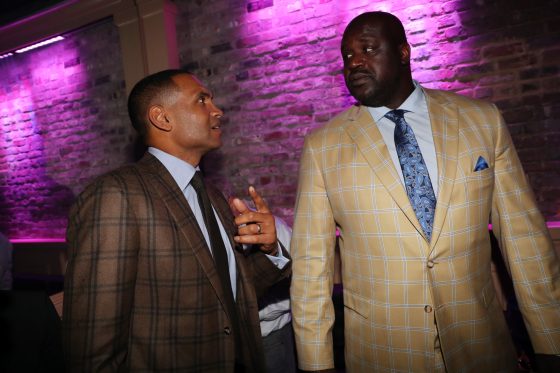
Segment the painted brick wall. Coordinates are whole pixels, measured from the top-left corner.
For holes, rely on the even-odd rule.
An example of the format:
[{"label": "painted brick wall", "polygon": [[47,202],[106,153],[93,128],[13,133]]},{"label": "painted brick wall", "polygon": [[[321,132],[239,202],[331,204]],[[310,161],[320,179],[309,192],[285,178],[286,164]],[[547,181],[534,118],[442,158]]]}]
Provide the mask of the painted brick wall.
[{"label": "painted brick wall", "polygon": [[535,190],[540,207],[548,220],[560,220],[560,1],[517,1],[504,0],[404,1],[268,0],[250,1],[176,1],[181,11],[178,23],[178,33],[181,63],[199,75],[213,90],[226,114],[225,146],[206,160],[205,167],[218,183],[226,186],[227,193],[242,194],[249,183],[254,183],[272,205],[275,212],[291,221],[297,181],[298,161],[304,135],[353,103],[341,79],[340,38],[346,24],[355,16],[365,11],[382,10],[393,12],[403,21],[412,47],[414,78],[429,87],[452,90],[469,96],[491,100],[503,111],[526,171]]},{"label": "painted brick wall", "polygon": [[[340,36],[347,22],[360,12],[379,9],[393,12],[403,20],[412,45],[414,77],[428,87],[450,89],[467,95],[492,100],[502,109],[542,210],[548,220],[560,219],[560,0],[366,1],[314,0],[175,0],[179,10],[177,29],[181,64],[197,73],[215,91],[217,101],[226,112],[224,147],[207,158],[204,166],[215,182],[223,186],[227,194],[244,195],[248,183],[254,183],[272,205],[274,212],[291,222],[297,182],[298,163],[304,135],[353,103],[342,81],[339,51]],[[133,133],[126,114],[126,102],[117,30],[109,20],[70,34],[60,43],[0,61],[0,229],[13,238],[63,237],[68,205],[92,178],[132,159]]]},{"label": "painted brick wall", "polygon": [[65,35],[65,40],[55,44],[0,60],[0,229],[11,238],[64,238],[68,209],[74,198],[92,178],[130,160],[130,152],[133,136],[126,112],[126,101],[118,32],[110,20]]}]

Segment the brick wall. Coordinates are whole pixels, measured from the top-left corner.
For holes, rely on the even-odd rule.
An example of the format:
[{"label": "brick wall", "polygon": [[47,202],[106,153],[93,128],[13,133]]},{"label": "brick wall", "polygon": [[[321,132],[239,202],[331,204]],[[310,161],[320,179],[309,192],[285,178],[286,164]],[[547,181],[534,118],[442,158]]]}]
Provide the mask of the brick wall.
[{"label": "brick wall", "polygon": [[180,11],[178,34],[181,63],[199,75],[215,92],[218,101],[226,112],[225,146],[206,160],[205,166],[219,184],[225,185],[229,193],[242,194],[250,182],[261,190],[276,212],[291,221],[295,196],[298,162],[304,135],[353,103],[341,79],[340,38],[346,24],[355,16],[365,11],[382,10],[393,12],[403,21],[412,47],[414,77],[428,87],[448,89],[470,96],[492,100],[503,111],[526,171],[535,190],[541,210],[548,220],[560,220],[560,33],[560,1],[505,1],[421,1],[417,0],[395,1],[277,0],[220,1],[177,1]]},{"label": "brick wall", "polygon": [[117,30],[110,20],[65,35],[65,40],[52,45],[0,60],[0,230],[11,238],[53,238],[64,237],[68,208],[74,198],[93,177],[116,167],[130,159],[132,139],[132,132],[127,118],[122,66]]},{"label": "brick wall", "polygon": [[[364,11],[380,9],[394,12],[404,22],[412,47],[414,77],[428,87],[449,89],[471,96],[492,100],[502,109],[542,210],[548,220],[560,220],[560,70],[560,0],[368,1],[310,0],[175,0],[179,10],[177,29],[181,64],[197,73],[215,92],[218,104],[226,111],[224,147],[206,158],[204,166],[215,182],[223,186],[227,194],[244,195],[249,182],[255,184],[271,204],[275,213],[291,221],[296,188],[298,163],[304,135],[353,103],[342,81],[339,51],[340,37],[345,26],[354,16]],[[70,34],[60,43],[0,61],[0,228],[12,238],[41,237],[63,237],[68,203],[94,177],[131,159],[133,136],[126,114],[122,68],[117,30],[109,20]]]}]

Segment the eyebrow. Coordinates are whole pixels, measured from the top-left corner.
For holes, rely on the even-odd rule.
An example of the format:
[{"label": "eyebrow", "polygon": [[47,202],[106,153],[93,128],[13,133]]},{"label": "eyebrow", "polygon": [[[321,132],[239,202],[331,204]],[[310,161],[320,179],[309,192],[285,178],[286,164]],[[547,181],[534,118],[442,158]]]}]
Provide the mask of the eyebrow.
[{"label": "eyebrow", "polygon": [[357,39],[361,42],[365,42],[375,40],[376,42],[379,38],[379,36],[373,35],[362,35]]},{"label": "eyebrow", "polygon": [[[357,37],[357,41],[361,43],[374,42],[379,42],[380,37],[379,36],[371,35],[361,35],[358,39]],[[347,43],[341,43],[341,50],[343,50],[346,46],[349,43],[345,42]]]},{"label": "eyebrow", "polygon": [[197,98],[201,98],[201,97],[213,99],[213,95],[211,91],[205,90],[203,90],[198,93]]}]

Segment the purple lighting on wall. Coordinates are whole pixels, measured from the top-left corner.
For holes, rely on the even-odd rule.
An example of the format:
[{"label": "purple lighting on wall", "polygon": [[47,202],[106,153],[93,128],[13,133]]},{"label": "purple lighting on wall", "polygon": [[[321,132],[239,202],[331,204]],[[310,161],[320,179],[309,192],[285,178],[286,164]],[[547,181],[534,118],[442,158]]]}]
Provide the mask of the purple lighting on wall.
[{"label": "purple lighting on wall", "polygon": [[[297,38],[301,39],[301,45],[306,44],[312,55],[300,64],[315,62],[320,66],[327,66],[335,54],[339,62],[330,66],[342,68],[339,51],[342,34],[346,25],[357,15],[371,11],[385,11],[395,15],[403,22],[411,50],[413,77],[427,87],[448,89],[452,88],[445,82],[449,77],[449,71],[473,60],[473,49],[464,47],[461,20],[457,10],[461,5],[460,0],[454,4],[443,0],[411,5],[410,1],[401,0],[381,1],[334,1],[327,3],[323,0],[309,0],[305,1],[253,1],[245,14],[240,36],[243,43],[249,44],[251,56],[267,59],[280,50],[289,50],[301,46],[286,47]],[[342,76],[336,76],[335,83],[341,85],[341,91],[346,92]],[[291,73],[286,66],[277,65],[277,73]],[[438,56],[439,66],[433,66],[433,56]],[[272,31],[263,32],[267,28]]]},{"label": "purple lighting on wall", "polygon": [[2,61],[1,70],[5,84],[0,88],[0,168],[2,175],[1,206],[11,219],[1,218],[3,229],[11,238],[38,237],[46,237],[57,238],[63,236],[66,219],[66,207],[72,200],[73,196],[68,186],[68,181],[61,178],[57,168],[62,163],[60,158],[61,144],[69,142],[59,138],[61,132],[70,124],[63,108],[74,104],[79,97],[75,92],[88,78],[84,65],[74,62],[79,60],[79,51],[72,42],[67,43],[51,44],[64,39],[60,36],[21,49],[10,58]]}]

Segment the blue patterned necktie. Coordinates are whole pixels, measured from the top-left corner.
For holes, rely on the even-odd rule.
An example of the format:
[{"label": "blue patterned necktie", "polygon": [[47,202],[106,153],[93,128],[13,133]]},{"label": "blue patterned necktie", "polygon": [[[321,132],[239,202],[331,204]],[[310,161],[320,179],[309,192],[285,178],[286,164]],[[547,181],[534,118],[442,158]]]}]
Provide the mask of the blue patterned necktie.
[{"label": "blue patterned necktie", "polygon": [[413,131],[404,118],[405,110],[397,109],[389,112],[384,116],[396,124],[394,135],[395,145],[402,171],[407,194],[417,217],[428,239],[431,239],[432,230],[436,204],[436,200],[429,174]]}]

